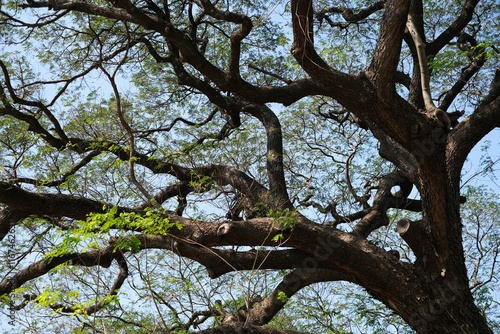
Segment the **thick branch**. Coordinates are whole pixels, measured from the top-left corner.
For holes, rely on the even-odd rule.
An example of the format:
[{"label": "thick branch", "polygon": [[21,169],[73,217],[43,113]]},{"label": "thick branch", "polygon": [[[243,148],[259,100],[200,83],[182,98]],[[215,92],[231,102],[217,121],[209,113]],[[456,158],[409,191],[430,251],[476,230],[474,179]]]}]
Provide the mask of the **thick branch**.
[{"label": "thick branch", "polygon": [[[93,15],[106,17],[128,22],[139,24],[140,22],[138,19],[131,15],[124,9],[116,7],[110,7],[92,4],[85,2],[76,1],[72,0],[59,0],[57,3],[57,10],[65,9],[73,11],[77,11],[87,13]],[[23,4],[19,6],[22,8],[52,8],[53,1],[29,1],[28,4]]]},{"label": "thick branch", "polygon": [[267,158],[266,164],[270,185],[270,192],[273,194],[278,196],[281,203],[276,206],[279,208],[283,206],[290,206],[286,185],[283,163],[283,139],[280,121],[273,111],[265,105],[260,106],[256,105],[252,105],[244,109],[246,110],[244,111],[255,116],[261,121],[266,131],[267,142],[267,150],[266,154]]},{"label": "thick branch", "polygon": [[328,95],[339,99],[340,102],[349,100],[349,93],[352,88],[353,92],[361,84],[351,76],[331,68],[317,53],[314,46],[313,15],[313,11],[312,0],[293,0],[291,3],[293,32],[294,40],[291,50],[292,54],[301,66],[315,81],[328,88]]},{"label": "thick branch", "polygon": [[239,65],[241,47],[241,41],[251,32],[253,25],[251,20],[248,16],[227,11],[223,12],[215,8],[215,6],[208,0],[201,0],[204,9],[207,14],[213,16],[214,18],[230,22],[241,24],[240,28],[232,33],[230,38],[231,42],[231,52],[229,68],[229,75],[230,79],[240,79],[239,72],[240,74]]},{"label": "thick branch", "polygon": [[412,250],[416,257],[418,261],[423,261],[426,254],[430,252],[432,248],[428,241],[429,239],[428,234],[425,232],[423,224],[419,221],[411,221],[408,219],[403,219],[398,221],[396,225],[395,231],[398,232]]},{"label": "thick branch", "polygon": [[389,0],[386,4],[384,13],[381,23],[381,28],[379,36],[372,61],[367,71],[367,75],[372,79],[376,86],[378,93],[387,98],[391,98],[395,93],[395,84],[394,86],[396,71],[399,60],[402,41],[410,1],[404,0]]},{"label": "thick branch", "polygon": [[422,94],[426,112],[431,116],[436,117],[438,124],[448,130],[451,126],[451,122],[446,112],[436,107],[432,99],[430,88],[430,75],[426,53],[426,45],[420,36],[415,24],[414,19],[411,14],[408,15],[407,26],[411,35],[417,51],[420,74]]},{"label": "thick branch", "polygon": [[435,109],[436,107],[432,99],[430,89],[430,74],[427,63],[427,58],[425,50],[426,46],[419,34],[413,19],[411,15],[408,15],[407,27],[411,35],[417,51],[420,72],[421,82],[421,86],[423,98],[426,110],[429,111]]},{"label": "thick branch", "polygon": [[[168,186],[161,190],[158,194],[154,196],[154,202],[160,205],[169,199],[173,197],[178,196],[184,198],[194,189],[191,185],[189,181],[183,181],[176,184]],[[132,209],[135,211],[141,211],[147,208],[151,205],[149,200],[145,202],[145,203]]]},{"label": "thick branch", "polygon": [[[295,249],[273,250],[264,249],[264,250],[235,251],[226,249],[221,249],[204,247],[191,241],[179,238],[172,238],[168,236],[148,235],[135,235],[140,242],[140,249],[167,249],[181,256],[189,258],[198,262],[206,267],[211,278],[216,278],[229,272],[245,270],[283,269],[306,268],[311,258],[311,254]],[[331,266],[327,261],[319,259],[318,268],[327,268]]]},{"label": "thick branch", "polygon": [[[194,243],[204,245],[208,247],[230,245],[255,246],[277,246],[276,242],[271,239],[282,232],[275,225],[274,219],[265,217],[244,221],[211,223],[191,220],[173,215],[168,215],[172,221],[177,221],[185,225],[181,230],[173,229],[170,235],[175,238],[179,238],[185,242],[189,240]],[[92,212],[103,212],[103,203],[75,196],[59,194],[37,194],[28,192],[4,182],[0,182],[0,202],[7,204],[13,209],[22,210],[30,214],[57,216],[64,216],[80,220],[85,220],[87,215]],[[310,254],[327,253],[326,257],[317,255],[324,260],[328,258],[337,263],[342,263],[346,266],[350,258],[354,259],[356,255],[362,259],[367,257],[368,253],[356,254],[360,251],[353,245],[360,240],[343,232],[320,226],[306,220],[302,224],[298,224],[293,232],[288,236],[284,235],[286,242],[283,246],[295,247]],[[351,249],[350,256],[335,257],[340,248],[345,247]],[[304,242],[310,238],[317,238],[316,243]],[[119,208],[121,212],[131,211],[129,209]],[[240,235],[247,235],[243,240]],[[372,252],[377,253],[376,246]],[[305,219],[299,217],[300,221]],[[330,239],[334,237],[337,241]]]},{"label": "thick branch", "polygon": [[479,2],[479,0],[466,0],[459,15],[446,30],[441,33],[433,42],[429,43],[427,50],[429,55],[435,55],[446,45],[464,29],[471,20],[473,16],[475,8]]},{"label": "thick branch", "polygon": [[453,166],[450,173],[454,177],[459,178],[462,167],[465,160],[472,149],[483,137],[494,129],[500,127],[500,95],[499,95],[489,103],[485,105],[480,105],[471,116],[468,117],[458,124],[454,131],[450,134],[446,150],[447,166]]},{"label": "thick branch", "polygon": [[366,238],[371,232],[383,226],[387,226],[390,222],[387,215],[387,211],[392,203],[393,196],[391,191],[395,186],[403,183],[407,179],[397,173],[390,173],[382,178],[379,183],[377,192],[373,200],[373,203],[370,212],[359,221],[353,229],[353,233]]},{"label": "thick branch", "polygon": [[[95,212],[103,212],[104,203],[84,198],[70,195],[34,193],[26,191],[9,183],[0,181],[0,202],[8,205],[11,209],[25,212],[29,215],[47,215],[56,217],[63,216],[79,220],[85,220],[88,213]],[[120,208],[119,211],[128,211],[124,208]]]},{"label": "thick branch", "polygon": [[4,239],[7,234],[9,233],[10,229],[18,223],[18,221],[29,216],[25,212],[14,210],[8,207],[7,207],[0,211],[0,241]]},{"label": "thick branch", "polygon": [[355,281],[353,277],[339,270],[332,269],[308,268],[301,268],[293,271],[284,277],[282,281],[273,291],[270,295],[259,303],[249,311],[246,320],[249,323],[255,325],[265,325],[283,308],[286,302],[280,295],[284,293],[287,298],[291,298],[296,292],[309,285],[314,283],[332,281],[348,281],[353,282]]},{"label": "thick branch", "polygon": [[[362,239],[328,227],[319,225],[299,216],[292,231],[280,231],[274,219],[265,217],[235,222],[211,222],[195,221],[173,215],[167,215],[172,222],[178,222],[184,225],[180,230],[174,228],[168,231],[173,249],[187,247],[186,256],[188,250],[194,253],[188,257],[201,259],[203,253],[200,248],[219,246],[252,246],[291,247],[309,254],[304,260],[303,266],[318,268],[323,261],[356,276],[360,285],[373,290],[382,290],[388,281],[393,281],[412,274],[407,264],[387,259],[387,252]],[[66,216],[83,220],[90,211],[102,212],[102,203],[66,195],[56,194],[32,194],[0,181],[0,202],[6,202],[14,208],[30,206],[30,210],[53,216]],[[104,249],[83,254],[70,254],[52,259],[50,264],[63,263],[70,260],[87,265],[100,258],[99,264],[111,262],[112,257]],[[52,268],[46,263],[36,263],[26,271],[22,271],[12,280],[4,284],[2,291],[9,292],[28,280],[48,272]],[[384,302],[398,304],[397,297],[401,291],[396,287],[394,291],[385,296]],[[279,244],[272,239],[279,234],[283,239]],[[394,278],[394,272],[400,273]],[[178,240],[177,247],[174,240]]]}]

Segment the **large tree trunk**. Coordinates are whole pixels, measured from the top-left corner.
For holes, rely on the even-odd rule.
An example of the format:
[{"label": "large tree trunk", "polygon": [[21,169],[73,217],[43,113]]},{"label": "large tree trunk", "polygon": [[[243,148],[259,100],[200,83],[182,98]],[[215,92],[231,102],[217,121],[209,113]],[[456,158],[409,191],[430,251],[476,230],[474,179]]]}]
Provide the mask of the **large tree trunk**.
[{"label": "large tree trunk", "polygon": [[423,220],[416,222],[404,221],[399,224],[397,229],[413,250],[417,258],[413,275],[419,280],[417,290],[410,280],[403,290],[410,292],[402,298],[408,307],[397,311],[412,327],[420,333],[492,333],[488,326],[485,318],[475,304],[470,290],[464,256],[462,238],[462,228],[460,215],[459,180],[457,176],[459,172],[456,165],[449,165],[445,159],[443,146],[438,142],[426,153],[427,157],[419,167],[420,192],[423,206]]},{"label": "large tree trunk", "polygon": [[414,294],[413,298],[416,300],[414,311],[400,315],[419,333],[476,333],[478,334],[493,333],[489,328],[484,317],[475,305],[473,299],[467,286],[453,285],[453,277],[441,282],[436,280],[427,284],[428,289],[433,298],[423,303],[418,303],[419,296]]}]

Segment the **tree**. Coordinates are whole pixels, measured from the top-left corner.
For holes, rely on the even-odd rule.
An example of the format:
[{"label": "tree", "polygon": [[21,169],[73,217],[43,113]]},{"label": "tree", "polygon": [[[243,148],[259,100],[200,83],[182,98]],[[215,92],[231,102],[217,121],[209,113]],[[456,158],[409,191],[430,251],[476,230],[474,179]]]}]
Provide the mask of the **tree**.
[{"label": "tree", "polygon": [[[86,326],[105,331],[104,322],[87,322],[88,315],[106,314],[114,325],[152,331],[194,330],[200,325],[204,334],[250,330],[256,333],[283,333],[298,329],[284,307],[308,286],[340,280],[360,286],[419,333],[493,333],[472,292],[488,283],[471,281],[478,273],[468,275],[463,240],[469,230],[463,229],[460,207],[467,199],[460,184],[463,165],[475,144],[500,125],[500,70],[498,66],[498,4],[494,1],[467,0],[442,2],[398,0],[343,3],[303,0],[281,3],[233,1],[128,1],[96,2],[27,0],[2,3],[1,32],[4,47],[1,62],[2,179],[0,183],[0,226],[9,257],[4,266],[0,292],[13,311],[33,304],[56,311],[56,315],[72,314]],[[213,295],[205,294],[206,305],[193,302],[192,280],[208,284],[203,273],[213,279],[226,275],[227,297],[231,297],[231,275],[248,271],[259,276],[266,270],[274,270],[273,286],[260,286],[252,279],[248,294],[232,301],[213,301]],[[127,290],[151,299],[158,311],[156,320],[139,309],[127,312],[123,303]],[[499,240],[494,237],[488,245],[495,252],[486,262],[481,242],[476,258],[495,274]],[[477,223],[498,234],[498,226],[477,210]],[[400,242],[401,252],[387,247],[382,238],[389,233]],[[442,114],[437,114],[427,105],[433,94]],[[422,43],[413,40],[407,26],[409,14],[414,25],[410,27]],[[425,103],[421,82],[432,83]],[[419,48],[427,58],[427,64],[419,64]],[[179,277],[165,277],[176,265]],[[173,301],[166,289],[179,291]],[[450,128],[442,118],[450,118]]]}]

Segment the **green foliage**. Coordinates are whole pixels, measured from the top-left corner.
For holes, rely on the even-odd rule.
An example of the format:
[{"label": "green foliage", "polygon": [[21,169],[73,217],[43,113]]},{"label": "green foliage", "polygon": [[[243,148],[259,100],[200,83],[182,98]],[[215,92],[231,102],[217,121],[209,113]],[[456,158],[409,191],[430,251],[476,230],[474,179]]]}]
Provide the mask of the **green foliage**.
[{"label": "green foliage", "polygon": [[277,299],[284,303],[286,303],[289,299],[285,293],[286,292],[280,291],[278,294],[278,295]]},{"label": "green foliage", "polygon": [[296,218],[297,214],[298,214],[297,211],[290,211],[289,209],[285,209],[282,211],[273,211],[272,209],[268,212],[267,216],[273,218],[274,218],[274,224],[277,225],[281,225],[285,228],[292,230],[293,230],[295,226],[298,222]]},{"label": "green foliage", "polygon": [[[293,231],[298,221],[296,217],[298,213],[297,211],[291,211],[287,208],[282,211],[273,211],[271,208],[267,214],[267,216],[273,218],[273,226],[280,226],[282,230],[286,230]],[[277,233],[272,239],[273,241],[278,242],[284,238],[283,233]]]},{"label": "green foliage", "polygon": [[[109,208],[103,207],[104,213],[94,213],[90,214],[85,222],[80,222],[80,227],[68,230],[60,233],[62,237],[60,241],[55,245],[51,251],[45,254],[45,261],[50,262],[53,258],[80,250],[82,246],[84,250],[90,248],[98,247],[102,242],[104,235],[109,234],[111,230],[124,231],[138,231],[145,234],[158,235],[167,235],[171,228],[181,229],[184,226],[178,222],[171,222],[169,218],[164,218],[162,212],[151,209],[146,209],[144,213],[128,212],[122,212],[118,213],[118,206]],[[115,250],[131,250],[135,252],[140,251],[140,241],[134,234],[118,239],[115,245]]]},{"label": "green foliage", "polygon": [[182,228],[182,224],[175,222],[170,222],[170,218],[164,218],[162,212],[151,209],[146,209],[145,213],[127,212],[120,212],[119,215],[117,206],[109,208],[104,207],[105,213],[91,213],[86,221],[81,228],[75,231],[76,234],[95,231],[97,227],[100,233],[105,233],[109,232],[111,228],[139,231],[143,232],[145,234],[150,234],[167,235],[169,230],[173,227],[180,229]]}]

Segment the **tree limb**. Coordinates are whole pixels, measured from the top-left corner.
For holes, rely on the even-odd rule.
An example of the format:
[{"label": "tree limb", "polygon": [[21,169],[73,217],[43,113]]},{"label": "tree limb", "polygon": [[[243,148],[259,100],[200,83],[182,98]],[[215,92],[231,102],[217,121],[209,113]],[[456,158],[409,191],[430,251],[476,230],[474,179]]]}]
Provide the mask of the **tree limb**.
[{"label": "tree limb", "polygon": [[375,12],[383,9],[386,1],[380,1],[376,3],[365,8],[360,9],[357,13],[354,13],[352,9],[343,7],[326,7],[321,10],[314,11],[321,25],[322,20],[326,19],[331,26],[336,26],[327,16],[328,13],[340,13],[346,22],[351,23],[355,23],[360,21],[366,18]]},{"label": "tree limb", "polygon": [[388,0],[385,6],[385,9],[381,23],[380,33],[372,60],[367,71],[367,75],[372,79],[377,88],[378,93],[387,98],[392,99],[395,94],[394,80],[399,60],[402,41],[410,1],[404,0]]},{"label": "tree limb", "polygon": [[464,29],[473,17],[475,8],[479,2],[479,0],[466,0],[458,17],[451,23],[449,27],[442,32],[438,37],[427,46],[427,51],[428,55],[435,55]]},{"label": "tree limb", "polygon": [[20,287],[25,283],[38,277],[40,277],[46,274],[52,269],[60,265],[70,261],[74,265],[86,266],[89,267],[97,265],[108,269],[113,259],[117,257],[119,253],[114,253],[114,242],[110,242],[112,243],[104,249],[98,249],[83,253],[72,253],[54,257],[50,261],[44,260],[36,262],[23,269],[18,272],[11,278],[0,283],[0,295],[9,294],[16,289]]},{"label": "tree limb", "polygon": [[[273,291],[270,295],[248,311],[245,321],[250,324],[261,326],[267,324],[285,305],[287,300],[293,296],[297,292],[308,285],[320,282],[333,281],[354,281],[353,277],[346,273],[335,269],[319,269],[299,268],[286,275],[277,287]],[[283,299],[283,293],[286,297]]]}]

